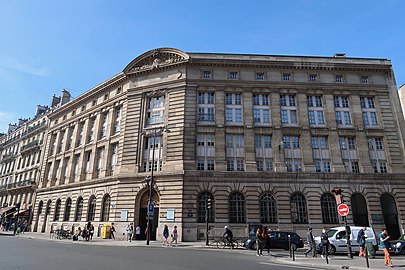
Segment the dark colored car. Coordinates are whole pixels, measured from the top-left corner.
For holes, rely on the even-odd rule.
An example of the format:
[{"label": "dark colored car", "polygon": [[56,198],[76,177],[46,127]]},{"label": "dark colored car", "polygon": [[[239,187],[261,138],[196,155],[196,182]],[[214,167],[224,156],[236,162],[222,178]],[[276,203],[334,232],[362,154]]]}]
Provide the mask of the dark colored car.
[{"label": "dark colored car", "polygon": [[391,246],[390,251],[393,253],[398,254],[405,255],[405,234],[398,238],[400,239],[390,241]]},{"label": "dark colored car", "polygon": [[[293,232],[275,231],[273,231],[269,233],[269,234],[271,238],[270,245],[270,249],[280,249],[289,250],[289,242],[288,235],[290,235],[291,247],[295,250],[298,248],[303,248],[304,244],[303,240],[297,233]],[[250,249],[255,250],[256,248],[256,238],[252,237],[244,241],[243,246]]]}]

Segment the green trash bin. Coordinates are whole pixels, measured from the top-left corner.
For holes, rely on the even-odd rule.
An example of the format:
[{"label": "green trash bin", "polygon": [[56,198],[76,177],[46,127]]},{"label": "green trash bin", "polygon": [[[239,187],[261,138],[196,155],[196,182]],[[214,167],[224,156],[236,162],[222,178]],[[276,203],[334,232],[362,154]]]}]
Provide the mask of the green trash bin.
[{"label": "green trash bin", "polygon": [[370,258],[375,258],[376,252],[375,248],[372,242],[370,242],[366,241],[366,246],[367,254],[369,257]]}]

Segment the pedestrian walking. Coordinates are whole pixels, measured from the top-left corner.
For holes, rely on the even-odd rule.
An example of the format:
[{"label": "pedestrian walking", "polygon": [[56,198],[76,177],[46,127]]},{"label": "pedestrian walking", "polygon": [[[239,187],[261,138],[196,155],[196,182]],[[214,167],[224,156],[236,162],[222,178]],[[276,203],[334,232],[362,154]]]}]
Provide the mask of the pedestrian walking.
[{"label": "pedestrian walking", "polygon": [[357,242],[359,245],[360,246],[359,257],[365,257],[366,255],[366,236],[365,232],[367,229],[367,227],[363,227],[363,228],[359,230],[357,237]]},{"label": "pedestrian walking", "polygon": [[114,223],[111,223],[111,227],[109,239],[114,239],[115,241],[115,235],[114,234],[116,231],[114,225]]},{"label": "pedestrian walking", "polygon": [[162,234],[164,239],[163,240],[163,245],[168,246],[169,244],[168,240],[169,234],[169,229],[166,223],[164,226],[164,228]]},{"label": "pedestrian walking", "polygon": [[326,255],[327,256],[329,260],[330,259],[328,255],[329,247],[330,242],[329,244],[328,236],[326,232],[326,229],[322,229],[321,239],[322,251],[321,257],[324,259]]},{"label": "pedestrian walking", "polygon": [[384,253],[384,262],[386,266],[393,267],[393,266],[389,252],[390,246],[391,245],[389,241],[390,235],[389,237],[385,228],[383,228],[381,234],[379,235],[380,245],[380,246]]},{"label": "pedestrian walking", "polygon": [[307,254],[311,254],[312,257],[316,257],[316,245],[312,231],[312,228],[308,228],[307,237],[308,249],[305,253],[306,258],[309,255]]},{"label": "pedestrian walking", "polygon": [[263,249],[266,248],[267,250],[267,255],[270,255],[270,248],[271,242],[271,238],[269,233],[270,229],[268,231],[267,227],[265,227],[262,232],[263,245]]},{"label": "pedestrian walking", "polygon": [[260,228],[258,228],[256,232],[256,252],[257,252],[256,256],[263,256],[262,252],[263,250],[263,240]]},{"label": "pedestrian walking", "polygon": [[87,242],[88,240],[92,240],[94,235],[94,228],[93,224],[90,223],[92,222],[88,222],[87,227],[88,234],[87,238]]},{"label": "pedestrian walking", "polygon": [[136,234],[136,240],[140,240],[141,238],[141,228],[139,224],[136,226],[135,232]]},{"label": "pedestrian walking", "polygon": [[130,223],[127,227],[126,232],[127,230],[127,241],[131,242],[132,240],[133,232],[134,228],[133,227],[133,223]]},{"label": "pedestrian walking", "polygon": [[177,226],[174,226],[174,227],[172,231],[171,238],[172,236],[172,242],[171,240],[170,245],[174,242],[176,247],[177,245],[177,241],[178,237]]}]

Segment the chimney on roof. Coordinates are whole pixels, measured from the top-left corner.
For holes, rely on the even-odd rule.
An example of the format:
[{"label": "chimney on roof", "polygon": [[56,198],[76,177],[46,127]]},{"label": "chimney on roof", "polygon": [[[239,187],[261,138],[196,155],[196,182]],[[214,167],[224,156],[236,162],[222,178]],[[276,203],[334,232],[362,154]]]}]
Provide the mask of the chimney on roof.
[{"label": "chimney on roof", "polygon": [[334,56],[334,58],[346,58],[346,54],[344,53],[335,53]]},{"label": "chimney on roof", "polygon": [[51,104],[51,108],[54,108],[58,106],[60,102],[60,97],[58,97],[54,94],[52,98]]},{"label": "chimney on roof", "polygon": [[8,131],[7,132],[9,133],[13,131],[17,128],[17,124],[9,124],[8,127]]},{"label": "chimney on roof", "polygon": [[65,104],[70,101],[71,97],[71,95],[65,88],[64,90],[63,88],[62,93],[60,100],[60,106],[64,105]]},{"label": "chimney on roof", "polygon": [[47,106],[41,105],[37,105],[35,117],[36,117],[42,114],[48,110],[49,108]]}]

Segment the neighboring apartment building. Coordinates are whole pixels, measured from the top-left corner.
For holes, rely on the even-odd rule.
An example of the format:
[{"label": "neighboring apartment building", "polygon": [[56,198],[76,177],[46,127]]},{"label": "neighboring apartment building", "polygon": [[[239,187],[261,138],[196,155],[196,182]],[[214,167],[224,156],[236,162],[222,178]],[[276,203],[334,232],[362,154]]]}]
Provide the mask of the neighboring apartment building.
[{"label": "neighboring apartment building", "polygon": [[[40,172],[40,165],[43,159],[43,150],[47,136],[48,120],[47,116],[50,111],[50,107],[37,105],[35,116],[31,119],[20,119],[18,124],[10,124],[7,134],[3,134],[0,138],[0,204],[2,208],[0,210],[0,219],[13,222],[18,214],[20,218],[30,222],[32,205],[34,203],[35,191],[38,184]],[[70,95],[67,91],[63,91],[61,97],[53,96],[51,107],[53,111],[70,99]]]},{"label": "neighboring apartment building", "polygon": [[[98,233],[102,224],[114,222],[120,236],[129,222],[141,225],[143,237],[145,233],[149,190],[146,180],[154,170],[152,200],[155,205],[152,234],[152,240],[165,223],[171,227],[178,225],[180,240],[189,241],[205,238],[206,210],[214,235],[222,234],[224,225],[229,225],[237,236],[246,236],[251,227],[259,224],[274,229],[304,231],[310,226],[318,230],[343,224],[337,213],[337,201],[331,190],[336,187],[343,189],[344,198],[350,209],[349,224],[388,228],[391,235],[398,235],[402,232],[405,221],[402,217],[405,210],[405,174],[403,134],[405,125],[401,110],[391,62],[385,59],[347,58],[343,54],[332,57],[315,57],[198,53],[186,53],[176,49],[163,48],[147,52],[136,58],[120,73],[81,95],[49,115],[50,125],[35,205],[34,230],[45,232],[61,226],[74,229],[88,221],[94,222]],[[210,198],[213,206],[207,210],[206,205]]]}]

